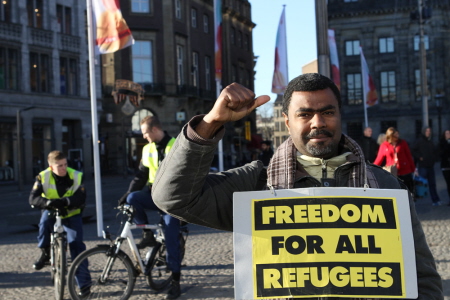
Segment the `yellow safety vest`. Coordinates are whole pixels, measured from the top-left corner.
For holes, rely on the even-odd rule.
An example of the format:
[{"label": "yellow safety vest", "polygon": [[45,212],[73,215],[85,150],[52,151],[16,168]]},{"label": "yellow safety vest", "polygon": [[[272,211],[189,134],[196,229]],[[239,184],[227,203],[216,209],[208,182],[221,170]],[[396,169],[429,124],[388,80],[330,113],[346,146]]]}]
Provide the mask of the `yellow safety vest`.
[{"label": "yellow safety vest", "polygon": [[[62,197],[59,196],[56,185],[55,179],[52,175],[51,167],[50,167],[45,170],[39,173],[43,189],[43,192],[41,196],[50,200],[54,199],[58,199],[72,196],[81,184],[82,176],[82,172],[77,171],[71,168],[67,168],[67,173],[68,171],[69,176],[73,181],[73,185],[66,192]],[[68,214],[65,216],[60,218],[67,218],[81,213],[81,208],[77,208],[72,210],[68,210]]]},{"label": "yellow safety vest", "polygon": [[[149,176],[148,183],[149,185],[153,184],[154,181],[156,176],[156,173],[159,167],[159,162],[157,149],[155,143],[151,143],[144,146],[142,153],[142,162],[145,167],[149,168]],[[165,155],[167,155],[172,147],[176,139],[175,138],[171,138],[167,145],[165,149]]]}]

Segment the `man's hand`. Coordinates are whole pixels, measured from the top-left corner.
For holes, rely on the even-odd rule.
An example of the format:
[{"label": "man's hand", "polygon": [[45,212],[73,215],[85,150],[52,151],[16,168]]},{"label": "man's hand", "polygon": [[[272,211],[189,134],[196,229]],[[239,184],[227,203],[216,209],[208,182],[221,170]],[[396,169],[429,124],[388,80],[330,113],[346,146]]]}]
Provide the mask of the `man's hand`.
[{"label": "man's hand", "polygon": [[125,194],[119,199],[118,204],[120,206],[126,203],[127,198],[130,193],[126,192],[128,193]]},{"label": "man's hand", "polygon": [[239,120],[251,113],[253,110],[269,101],[271,97],[265,95],[255,98],[255,95],[252,91],[237,83],[232,83],[223,89],[212,110],[204,117],[202,122],[199,123],[195,130],[201,136],[208,139],[212,138],[219,128],[225,124],[225,123]]},{"label": "man's hand", "polygon": [[47,203],[47,207],[51,209],[57,209],[59,212],[61,216],[63,216],[67,215],[67,211],[65,207],[69,204],[68,203],[66,199],[55,199],[53,200],[49,200]]}]

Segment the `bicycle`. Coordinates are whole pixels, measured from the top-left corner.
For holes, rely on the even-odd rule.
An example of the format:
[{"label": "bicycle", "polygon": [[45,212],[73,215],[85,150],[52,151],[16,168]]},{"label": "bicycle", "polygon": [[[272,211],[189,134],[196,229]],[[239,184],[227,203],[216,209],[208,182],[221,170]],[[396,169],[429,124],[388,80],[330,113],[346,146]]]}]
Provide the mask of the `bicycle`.
[{"label": "bicycle", "polygon": [[[129,298],[133,291],[136,279],[141,274],[145,274],[147,283],[153,290],[160,290],[166,287],[170,282],[172,278],[172,274],[167,265],[166,258],[166,251],[165,238],[162,224],[149,224],[137,225],[132,222],[133,218],[133,208],[129,205],[124,205],[116,208],[122,213],[127,215],[127,219],[124,223],[120,235],[113,241],[109,232],[103,231],[103,237],[111,242],[109,245],[99,245],[83,252],[73,261],[68,274],[68,287],[70,295],[73,300],[86,299],[97,299],[114,298],[124,300]],[[141,256],[134,239],[132,230],[137,228],[154,230],[157,243],[155,247],[149,249],[144,256]],[[84,298],[79,297],[80,290],[76,283],[75,274],[80,275],[80,265],[87,260],[92,280],[90,288],[90,294]],[[185,249],[185,245],[189,231],[185,224],[180,227],[180,251],[181,259],[184,259]],[[128,242],[129,248],[134,259],[135,265],[127,253],[120,249],[126,239]]]},{"label": "bicycle", "polygon": [[68,263],[67,262],[67,234],[62,224],[62,220],[60,216],[60,211],[57,209],[55,209],[55,222],[53,231],[51,235],[50,254],[51,278],[53,282],[55,290],[55,300],[62,300],[64,295],[65,281],[65,275],[66,277]]}]

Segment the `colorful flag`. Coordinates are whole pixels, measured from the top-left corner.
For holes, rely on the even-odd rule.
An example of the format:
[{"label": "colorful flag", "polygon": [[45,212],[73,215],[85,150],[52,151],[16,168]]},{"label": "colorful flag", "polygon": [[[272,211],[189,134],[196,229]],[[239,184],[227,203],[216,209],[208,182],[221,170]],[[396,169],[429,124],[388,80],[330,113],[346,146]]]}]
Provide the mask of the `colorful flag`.
[{"label": "colorful flag", "polygon": [[374,83],[373,78],[370,74],[369,71],[366,61],[364,57],[362,47],[360,46],[361,63],[362,77],[363,85],[364,105],[365,107],[369,106],[369,107],[377,104],[378,98],[376,87]]},{"label": "colorful flag", "polygon": [[328,29],[328,41],[330,53],[331,74],[332,80],[340,90],[340,76],[339,63],[336,44],[335,38],[335,34],[333,29]]},{"label": "colorful flag", "polygon": [[134,44],[134,40],[130,30],[125,21],[122,15],[120,8],[119,0],[92,0],[93,24],[93,34],[96,54],[112,53]]},{"label": "colorful flag", "polygon": [[272,92],[276,94],[284,94],[286,88],[288,83],[288,74],[287,51],[286,31],[285,14],[285,6],[283,6],[283,10],[280,19],[277,34],[276,40],[275,57],[275,65],[272,84]]},{"label": "colorful flag", "polygon": [[214,0],[214,9],[215,43],[215,77],[217,82],[221,83],[222,75],[222,9],[221,0]]}]

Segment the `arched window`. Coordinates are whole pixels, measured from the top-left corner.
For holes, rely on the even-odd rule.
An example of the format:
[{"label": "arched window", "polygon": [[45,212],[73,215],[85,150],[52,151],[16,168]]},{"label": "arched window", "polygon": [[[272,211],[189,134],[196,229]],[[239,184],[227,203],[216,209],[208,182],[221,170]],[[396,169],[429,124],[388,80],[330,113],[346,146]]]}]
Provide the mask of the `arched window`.
[{"label": "arched window", "polygon": [[154,114],[150,111],[146,109],[140,109],[133,114],[131,121],[132,124],[131,125],[133,134],[141,134],[140,124],[141,120],[147,116],[153,116]]}]

